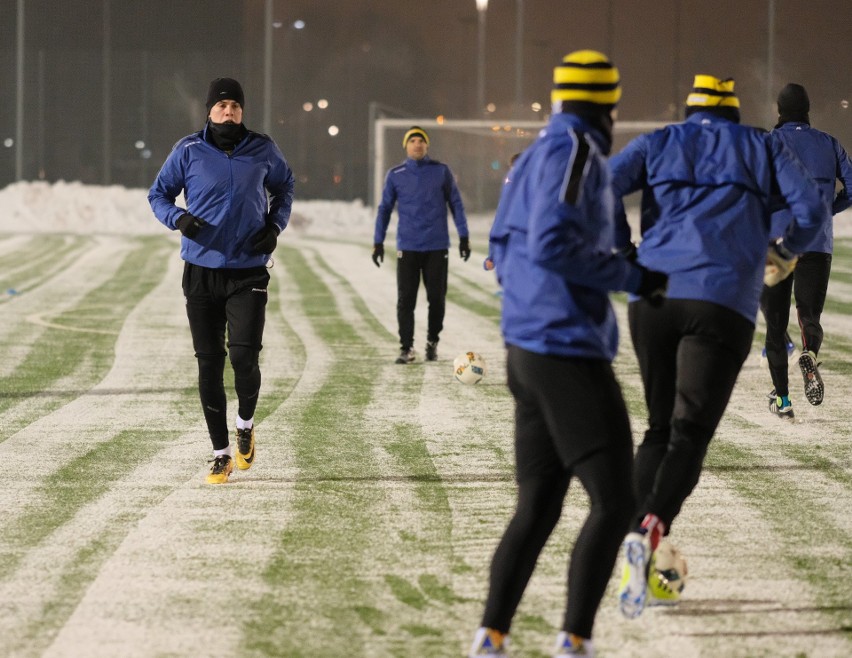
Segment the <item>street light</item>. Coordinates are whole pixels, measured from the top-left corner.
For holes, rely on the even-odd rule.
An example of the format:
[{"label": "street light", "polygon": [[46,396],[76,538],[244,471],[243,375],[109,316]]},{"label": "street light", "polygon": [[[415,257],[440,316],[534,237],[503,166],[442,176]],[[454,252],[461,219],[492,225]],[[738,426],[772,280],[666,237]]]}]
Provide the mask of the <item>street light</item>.
[{"label": "street light", "polygon": [[477,102],[476,115],[479,116],[483,113],[485,104],[485,20],[488,4],[488,0],[476,0],[476,4],[478,13],[478,51]]}]

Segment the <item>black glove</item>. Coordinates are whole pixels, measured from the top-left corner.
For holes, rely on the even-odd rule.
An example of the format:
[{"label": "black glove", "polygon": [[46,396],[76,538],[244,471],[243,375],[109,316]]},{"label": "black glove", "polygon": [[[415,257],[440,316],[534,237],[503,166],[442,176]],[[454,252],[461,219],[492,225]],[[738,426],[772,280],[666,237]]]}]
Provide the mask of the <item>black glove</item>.
[{"label": "black glove", "polygon": [[384,250],[383,243],[375,243],[372,255],[372,259],[374,263],[379,268],[384,258]]},{"label": "black glove", "polygon": [[636,291],[638,295],[649,302],[651,306],[657,307],[661,306],[666,296],[668,281],[668,274],[646,269],[640,265],[637,265],[642,272],[642,276],[638,290]]},{"label": "black glove", "polygon": [[629,242],[627,246],[621,248],[616,250],[616,253],[624,257],[630,262],[635,263],[637,259],[638,254],[637,246],[633,242]]},{"label": "black glove", "polygon": [[278,230],[277,226],[271,223],[267,223],[255,236],[252,241],[252,247],[255,253],[260,254],[271,254],[277,246]]},{"label": "black glove", "polygon": [[207,222],[200,218],[187,213],[183,213],[176,221],[176,227],[185,237],[192,239],[197,235],[199,231]]},{"label": "black glove", "polygon": [[471,251],[468,237],[461,237],[459,244],[459,252],[461,257],[464,261],[468,260],[471,254]]}]

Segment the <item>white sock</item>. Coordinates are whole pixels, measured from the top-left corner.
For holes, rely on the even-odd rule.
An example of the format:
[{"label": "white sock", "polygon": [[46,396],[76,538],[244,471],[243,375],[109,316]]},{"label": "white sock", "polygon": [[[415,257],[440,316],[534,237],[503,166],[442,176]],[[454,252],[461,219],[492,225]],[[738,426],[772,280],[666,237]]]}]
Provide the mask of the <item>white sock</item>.
[{"label": "white sock", "polygon": [[227,447],[223,449],[214,449],[213,454],[214,452],[214,458],[223,455],[227,455],[233,458],[233,448],[230,442]]},{"label": "white sock", "polygon": [[253,427],[253,418],[247,420],[243,420],[238,414],[236,420],[236,429],[249,429]]}]

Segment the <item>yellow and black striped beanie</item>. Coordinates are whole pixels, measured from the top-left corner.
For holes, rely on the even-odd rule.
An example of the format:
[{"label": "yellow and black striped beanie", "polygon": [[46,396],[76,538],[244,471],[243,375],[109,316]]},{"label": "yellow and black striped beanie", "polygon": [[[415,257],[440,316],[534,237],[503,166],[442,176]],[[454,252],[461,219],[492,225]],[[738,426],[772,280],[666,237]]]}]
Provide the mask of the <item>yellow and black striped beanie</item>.
[{"label": "yellow and black striped beanie", "polygon": [[425,130],[424,130],[418,126],[412,126],[404,135],[402,144],[404,149],[406,147],[408,142],[412,137],[417,136],[421,137],[424,141],[428,148],[429,144],[429,138]]},{"label": "yellow and black striped beanie", "polygon": [[692,91],[687,98],[686,103],[688,108],[717,107],[740,108],[739,101],[734,92],[734,80],[730,78],[723,80],[710,75],[700,74],[695,76]]},{"label": "yellow and black striped beanie", "polygon": [[617,104],[621,96],[620,76],[618,70],[604,54],[591,50],[579,50],[566,55],[560,64],[555,67],[553,76],[554,86],[551,95],[551,103],[577,102],[592,103],[611,107]]}]

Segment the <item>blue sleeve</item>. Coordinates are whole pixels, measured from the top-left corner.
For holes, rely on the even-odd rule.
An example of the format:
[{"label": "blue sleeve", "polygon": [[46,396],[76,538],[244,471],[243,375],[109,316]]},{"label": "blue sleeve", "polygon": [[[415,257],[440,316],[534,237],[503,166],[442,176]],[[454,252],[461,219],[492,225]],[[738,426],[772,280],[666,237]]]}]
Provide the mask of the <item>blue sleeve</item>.
[{"label": "blue sleeve", "polygon": [[279,233],[285,229],[289,222],[294,194],[294,176],[284,157],[276,145],[272,142],[273,156],[272,165],[265,182],[265,186],[270,196],[270,202],[268,220],[273,222],[279,228]]},{"label": "blue sleeve", "polygon": [[391,215],[397,199],[397,195],[395,187],[391,179],[391,172],[389,171],[387,175],[381,201],[377,211],[377,215],[374,234],[374,244],[380,244],[384,242],[390,221]]},{"label": "blue sleeve", "polygon": [[149,191],[148,197],[149,203],[156,218],[169,229],[176,230],[176,220],[187,211],[175,205],[175,201],[184,189],[185,179],[183,165],[180,156],[185,150],[176,146],[166,159]]},{"label": "blue sleeve", "polygon": [[469,232],[467,224],[465,212],[461,196],[452,173],[449,167],[445,167],[445,194],[460,238],[465,238],[469,237]]},{"label": "blue sleeve", "polygon": [[[603,250],[590,239],[587,226],[593,224],[602,230],[611,228],[608,224],[612,218],[595,216],[596,201],[605,191],[600,188],[610,180],[606,171],[598,171],[594,160],[574,166],[579,149],[575,146],[568,159],[556,152],[552,154],[530,210],[526,247],[530,259],[546,269],[559,273],[569,283],[606,291],[617,290],[635,291],[642,275],[637,267],[629,263],[622,257],[612,254],[611,249]],[[575,198],[569,191],[573,189],[581,190]],[[575,180],[580,174],[583,180]]]},{"label": "blue sleeve", "polygon": [[645,161],[647,150],[647,135],[641,135],[629,143],[621,152],[610,159],[610,168],[612,176],[612,185],[615,204],[615,248],[620,250],[626,248],[632,240],[630,227],[626,215],[623,198],[628,195],[644,187],[646,182],[646,172]]},{"label": "blue sleeve", "polygon": [[852,206],[852,160],[841,144],[836,140],[834,140],[835,151],[837,162],[837,168],[836,173],[837,179],[842,183],[842,188],[838,193],[832,203],[832,214],[837,214]]}]

